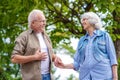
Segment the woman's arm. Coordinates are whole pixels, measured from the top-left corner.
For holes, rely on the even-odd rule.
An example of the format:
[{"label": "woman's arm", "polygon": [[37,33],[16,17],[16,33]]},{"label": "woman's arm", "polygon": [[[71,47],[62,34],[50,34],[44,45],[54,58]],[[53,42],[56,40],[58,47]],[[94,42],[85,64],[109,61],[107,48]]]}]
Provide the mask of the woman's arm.
[{"label": "woman's arm", "polygon": [[117,65],[112,65],[112,70],[113,76],[113,80],[118,80],[117,67]]},{"label": "woman's arm", "polygon": [[74,69],[73,63],[69,64],[64,64],[64,67],[62,68],[67,69]]},{"label": "woman's arm", "polygon": [[58,57],[56,57],[54,61],[55,66],[63,69],[74,69],[74,67],[72,63],[68,64],[64,64],[60,58]]},{"label": "woman's arm", "polygon": [[117,63],[116,53],[115,49],[114,44],[109,34],[107,32],[106,37],[106,45],[107,49],[106,47],[108,55],[109,56],[112,68],[112,70],[113,80],[118,80],[117,66],[118,62]]}]

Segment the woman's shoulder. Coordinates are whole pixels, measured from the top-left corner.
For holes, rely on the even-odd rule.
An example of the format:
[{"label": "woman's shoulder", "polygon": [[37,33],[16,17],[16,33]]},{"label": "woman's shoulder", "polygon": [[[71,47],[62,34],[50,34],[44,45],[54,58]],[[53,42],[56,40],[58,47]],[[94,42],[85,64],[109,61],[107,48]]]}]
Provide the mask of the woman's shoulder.
[{"label": "woman's shoulder", "polygon": [[79,42],[83,42],[85,39],[85,35],[80,37]]},{"label": "woman's shoulder", "polygon": [[106,31],[108,30],[97,30],[98,34],[101,35],[108,35],[110,34]]},{"label": "woman's shoulder", "polygon": [[107,39],[111,37],[108,31],[106,30],[99,30],[102,36],[103,37]]}]

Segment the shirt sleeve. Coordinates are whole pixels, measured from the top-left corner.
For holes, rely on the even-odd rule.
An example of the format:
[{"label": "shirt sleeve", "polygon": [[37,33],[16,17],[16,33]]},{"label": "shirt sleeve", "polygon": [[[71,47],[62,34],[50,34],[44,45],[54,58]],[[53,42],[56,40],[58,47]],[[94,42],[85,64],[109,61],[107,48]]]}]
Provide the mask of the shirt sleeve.
[{"label": "shirt sleeve", "polygon": [[77,50],[76,48],[76,53],[74,55],[74,59],[73,57],[74,61],[73,63],[74,69],[74,70],[78,71],[80,66],[80,54],[78,50],[79,50],[79,47],[81,42],[83,38],[84,37],[81,37],[78,43]]},{"label": "shirt sleeve", "polygon": [[78,50],[77,50],[74,56],[74,63],[73,61],[74,70],[78,71],[79,70],[79,66],[78,55],[79,55]]},{"label": "shirt sleeve", "polygon": [[112,40],[109,34],[107,32],[106,35],[106,45],[107,53],[109,57],[111,64],[111,66],[115,64],[118,64],[117,61],[115,48]]},{"label": "shirt sleeve", "polygon": [[18,37],[17,37],[15,41],[15,45],[12,52],[11,58],[15,57],[13,56],[17,54],[20,55],[24,55],[26,46],[26,43],[25,36],[20,36]]}]

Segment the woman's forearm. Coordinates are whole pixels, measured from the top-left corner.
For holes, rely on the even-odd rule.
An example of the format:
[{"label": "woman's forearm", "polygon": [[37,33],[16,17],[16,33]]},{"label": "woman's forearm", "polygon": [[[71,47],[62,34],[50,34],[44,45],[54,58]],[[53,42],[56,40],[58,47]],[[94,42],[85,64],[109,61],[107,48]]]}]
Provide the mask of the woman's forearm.
[{"label": "woman's forearm", "polygon": [[118,80],[117,67],[117,65],[112,65],[112,70],[113,78],[116,80]]},{"label": "woman's forearm", "polygon": [[64,64],[64,69],[74,69],[74,67],[72,63],[70,64]]}]

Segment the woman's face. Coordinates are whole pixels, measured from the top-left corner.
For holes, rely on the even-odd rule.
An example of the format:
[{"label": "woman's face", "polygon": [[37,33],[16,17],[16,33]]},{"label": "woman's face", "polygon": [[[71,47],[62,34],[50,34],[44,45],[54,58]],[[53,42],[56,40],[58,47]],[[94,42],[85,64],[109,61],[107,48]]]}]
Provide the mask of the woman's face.
[{"label": "woman's face", "polygon": [[83,29],[87,31],[91,26],[91,24],[89,22],[87,18],[83,18],[81,21],[83,28]]},{"label": "woman's face", "polygon": [[44,32],[46,24],[46,20],[44,15],[40,14],[42,15],[38,15],[36,20],[33,21],[31,27],[35,32],[39,33],[40,32]]}]

